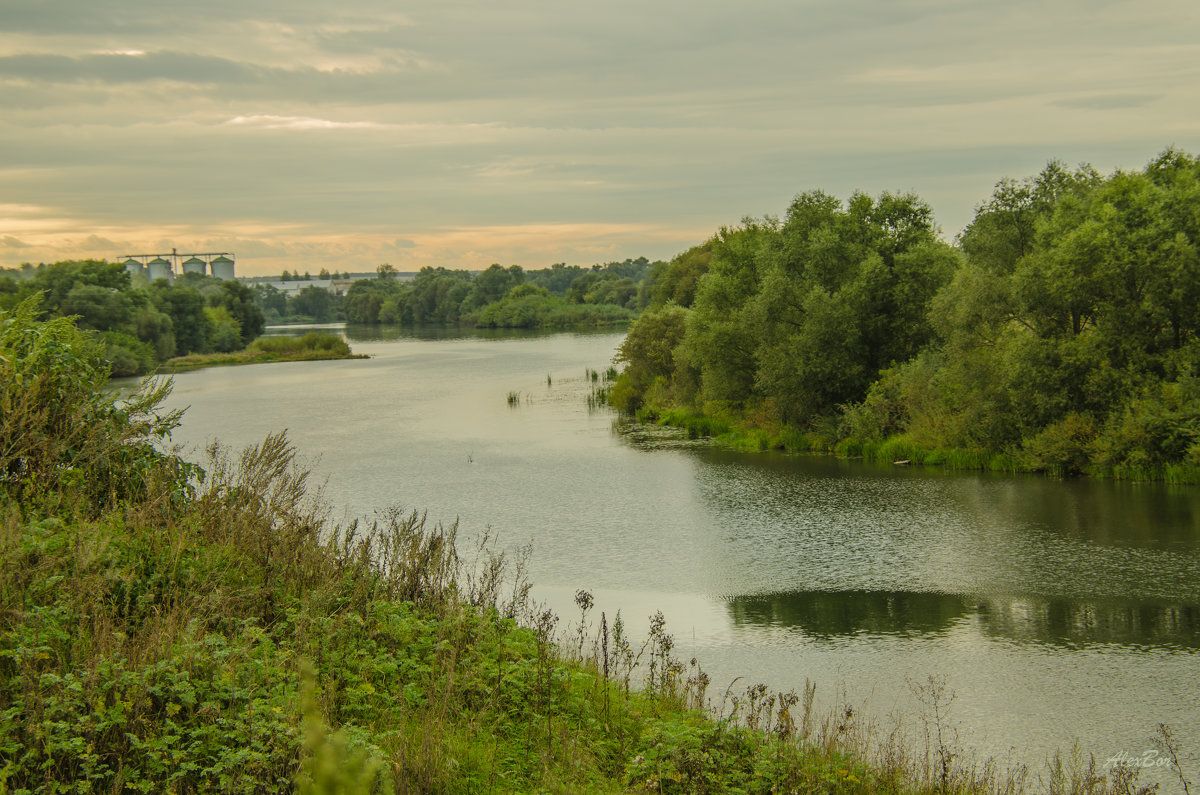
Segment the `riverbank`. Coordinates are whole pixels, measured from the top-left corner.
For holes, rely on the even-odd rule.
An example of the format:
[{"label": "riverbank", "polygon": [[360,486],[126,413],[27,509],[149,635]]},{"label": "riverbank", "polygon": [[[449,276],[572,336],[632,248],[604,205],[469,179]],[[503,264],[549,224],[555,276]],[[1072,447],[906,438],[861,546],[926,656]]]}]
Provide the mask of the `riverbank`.
[{"label": "riverbank", "polygon": [[839,438],[832,428],[825,432],[801,430],[763,417],[743,417],[735,414],[709,415],[687,408],[667,408],[644,406],[633,414],[638,421],[682,429],[692,439],[709,438],[716,445],[740,452],[761,452],[772,451],[826,454],[849,460],[858,459],[874,463],[933,467],[953,471],[975,471],[1013,474],[1032,473],[1060,477],[1076,475],[1140,482],[1160,482],[1172,485],[1200,485],[1200,467],[1184,464],[1103,467],[1081,466],[1080,471],[1069,473],[1045,466],[1041,459],[1024,455],[1019,451],[994,451],[953,448],[933,448],[922,445],[906,433],[880,440]]},{"label": "riverbank", "polygon": [[157,368],[159,374],[176,374],[205,368],[267,363],[370,358],[365,355],[356,355],[342,338],[332,334],[311,332],[299,337],[274,336],[255,339],[245,350],[226,353],[196,354],[169,359]]}]

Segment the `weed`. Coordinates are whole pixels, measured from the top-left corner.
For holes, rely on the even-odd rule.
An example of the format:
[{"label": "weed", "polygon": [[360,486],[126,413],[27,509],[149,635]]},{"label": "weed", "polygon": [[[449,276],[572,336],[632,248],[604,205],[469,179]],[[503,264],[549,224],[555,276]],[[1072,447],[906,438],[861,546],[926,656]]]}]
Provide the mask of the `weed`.
[{"label": "weed", "polygon": [[1155,743],[1171,762],[1172,768],[1175,772],[1179,780],[1185,795],[1190,795],[1190,781],[1186,778],[1179,760],[1179,746],[1172,729],[1167,724],[1159,724],[1155,737]]},{"label": "weed", "polygon": [[[925,732],[925,755],[927,768],[933,761],[939,793],[949,791],[954,760],[959,754],[947,736],[950,731],[948,723],[949,710],[957,695],[952,691],[948,691],[944,677],[931,676],[923,683],[909,682],[909,686],[922,708],[921,717]],[[955,730],[955,742],[958,735]]]}]

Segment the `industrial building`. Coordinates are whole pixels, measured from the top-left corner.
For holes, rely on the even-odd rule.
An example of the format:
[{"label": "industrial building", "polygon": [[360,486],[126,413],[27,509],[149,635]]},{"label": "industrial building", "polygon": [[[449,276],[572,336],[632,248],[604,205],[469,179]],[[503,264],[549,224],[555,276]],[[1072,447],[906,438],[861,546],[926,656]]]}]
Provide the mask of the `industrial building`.
[{"label": "industrial building", "polygon": [[141,275],[152,281],[159,279],[173,281],[177,274],[188,274],[209,275],[227,281],[235,280],[235,264],[232,253],[224,252],[180,254],[174,249],[168,254],[136,254],[123,257],[125,270],[132,276]]}]

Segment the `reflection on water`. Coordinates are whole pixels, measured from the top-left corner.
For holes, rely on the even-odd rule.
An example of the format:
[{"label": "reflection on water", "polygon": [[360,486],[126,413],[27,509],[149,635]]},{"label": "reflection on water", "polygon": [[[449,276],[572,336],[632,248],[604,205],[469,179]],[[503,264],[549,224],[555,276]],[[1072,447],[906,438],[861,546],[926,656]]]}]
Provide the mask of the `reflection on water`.
[{"label": "reflection on water", "polygon": [[1088,600],[1023,596],[970,597],[951,594],[883,591],[816,591],[734,597],[725,601],[732,621],[739,628],[765,626],[790,628],[809,636],[896,635],[902,636],[943,635],[962,622],[975,622],[984,636],[995,639],[1074,646],[1101,644],[1200,649],[1200,608],[1197,604],[1144,602],[1133,600]]},{"label": "reflection on water", "polygon": [[[350,342],[375,342],[399,340],[515,340],[544,338],[563,334],[561,329],[530,329],[480,328],[438,325],[426,326],[373,325],[344,325],[345,337]],[[587,329],[572,332],[574,336],[609,335],[621,330],[620,326],[597,329]]]},{"label": "reflection on water", "polygon": [[[467,326],[429,325],[376,325],[348,324],[344,322],[304,323],[270,325],[265,328],[264,336],[300,336],[313,331],[337,334],[351,343],[360,342],[368,343],[404,340],[441,341],[454,340],[514,340],[544,338],[563,334],[562,329],[476,328]],[[627,324],[617,324],[610,326],[591,329],[578,329],[571,332],[573,336],[612,335],[623,330]],[[595,364],[607,366],[606,362]]]},{"label": "reflection on water", "polygon": [[1195,603],[1200,575],[1200,490],[1096,481],[1066,483],[1036,476],[1016,477],[872,466],[817,456],[743,455],[713,449],[693,449],[697,495],[721,527],[709,541],[723,563],[726,595],[765,592],[903,592],[963,594],[1014,594],[1051,599],[1143,599]]}]

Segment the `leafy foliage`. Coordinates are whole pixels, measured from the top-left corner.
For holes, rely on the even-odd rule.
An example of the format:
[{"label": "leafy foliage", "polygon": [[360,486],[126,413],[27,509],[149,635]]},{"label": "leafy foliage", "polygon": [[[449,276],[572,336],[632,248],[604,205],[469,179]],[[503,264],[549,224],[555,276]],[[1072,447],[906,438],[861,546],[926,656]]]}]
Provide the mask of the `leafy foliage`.
[{"label": "leafy foliage", "polygon": [[460,324],[498,328],[562,327],[572,325],[595,325],[628,322],[640,304],[642,291],[638,282],[650,271],[651,263],[642,258],[587,268],[558,264],[543,270],[527,271],[516,265],[505,268],[496,263],[479,273],[430,267],[422,268],[411,281],[404,282],[390,276],[357,281],[349,288],[341,301],[346,320],[351,323],[428,324]]},{"label": "leafy foliage", "polygon": [[[35,295],[9,312],[0,312],[0,494],[19,505],[28,502],[90,509],[147,497],[155,487],[186,494],[191,469],[172,457],[161,455],[153,445],[167,437],[178,422],[178,413],[159,416],[154,409],[170,389],[167,382],[147,381],[130,396],[117,404],[101,390],[108,376],[103,347],[64,317],[44,322],[36,321],[39,299]],[[170,481],[166,486],[155,479],[166,472]]]},{"label": "leafy foliage", "polygon": [[99,332],[104,342],[103,356],[116,376],[147,374],[176,354],[239,350],[264,331],[264,316],[256,301],[254,291],[235,281],[226,281],[197,274],[185,274],[172,283],[162,279],[150,285],[142,276],[130,277],[123,265],[93,260],[60,262],[22,270],[19,278],[0,276],[0,309],[11,309],[34,294],[42,294],[39,317],[73,317],[79,328]]},{"label": "leafy foliage", "polygon": [[957,250],[937,241],[929,207],[914,196],[854,196],[846,204],[818,191],[797,196],[784,219],[747,220],[661,268],[649,293],[661,302],[678,293],[688,274],[700,273],[682,339],[673,349],[674,371],[655,370],[662,357],[636,342],[637,326],[621,355],[627,370],[611,393],[623,409],[649,404],[735,419],[777,441],[789,427],[809,436],[805,446],[885,454],[897,445],[922,458],[1031,469],[1066,475],[1086,472],[1196,480],[1193,417],[1199,409],[1193,382],[1200,370],[1200,159],[1169,149],[1139,171],[1102,175],[1086,165],[1074,170],[1053,161],[1035,178],[1001,181],[960,237]]}]

